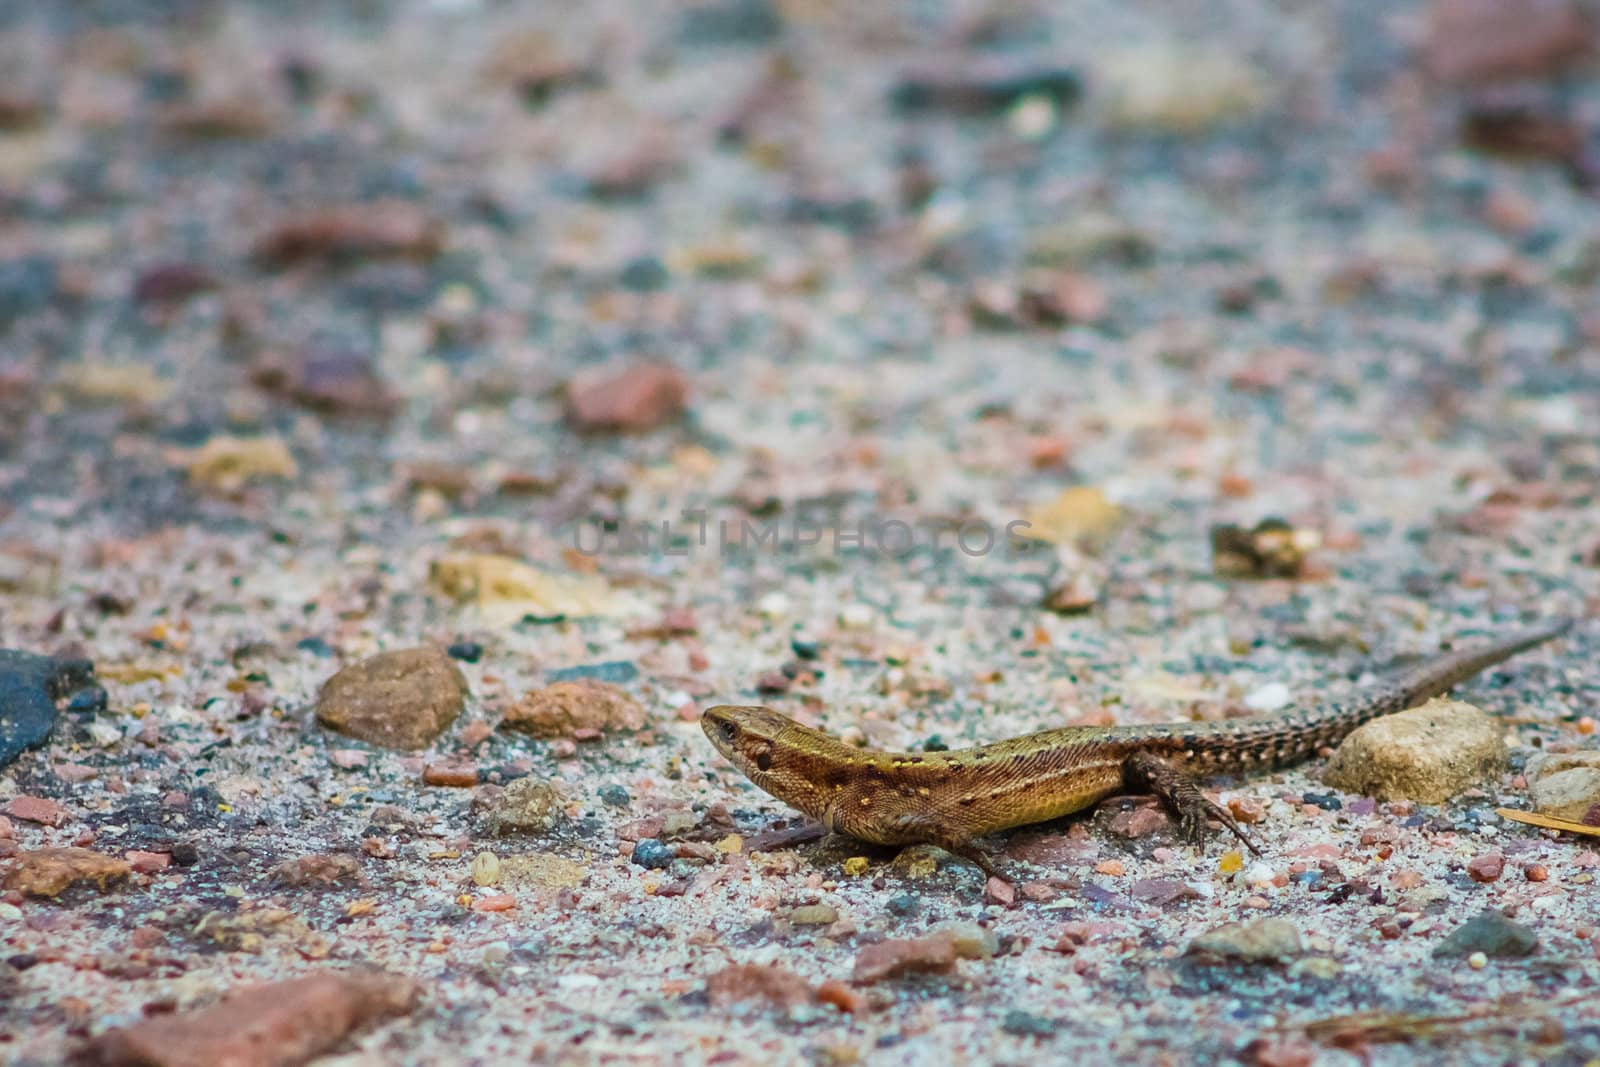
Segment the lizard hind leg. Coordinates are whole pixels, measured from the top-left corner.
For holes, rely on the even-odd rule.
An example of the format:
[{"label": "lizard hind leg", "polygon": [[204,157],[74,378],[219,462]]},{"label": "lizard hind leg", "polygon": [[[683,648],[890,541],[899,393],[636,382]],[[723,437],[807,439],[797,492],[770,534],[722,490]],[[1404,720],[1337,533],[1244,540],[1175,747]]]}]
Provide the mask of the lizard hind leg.
[{"label": "lizard hind leg", "polygon": [[1124,787],[1130,792],[1155,794],[1168,806],[1178,818],[1180,833],[1190,844],[1201,845],[1209,831],[1208,820],[1214,818],[1230,831],[1255,855],[1261,854],[1259,849],[1227,811],[1206,797],[1193,777],[1180,767],[1153,753],[1139,752],[1128,757],[1123,764]]}]

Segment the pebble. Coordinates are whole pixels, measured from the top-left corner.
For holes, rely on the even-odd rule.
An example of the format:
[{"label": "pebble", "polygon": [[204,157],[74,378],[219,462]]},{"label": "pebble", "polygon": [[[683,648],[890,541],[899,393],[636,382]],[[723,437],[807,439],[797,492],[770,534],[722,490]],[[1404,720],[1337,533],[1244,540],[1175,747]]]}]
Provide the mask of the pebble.
[{"label": "pebble", "polygon": [[1055,1021],[1031,1014],[1014,1008],[1006,1013],[1000,1027],[1005,1033],[1021,1037],[1051,1037],[1057,1032],[1057,1025]]},{"label": "pebble", "polygon": [[1539,939],[1534,931],[1508,918],[1498,910],[1491,907],[1452,932],[1434,951],[1433,956],[1441,958],[1458,958],[1481,952],[1490,958],[1521,958],[1532,954],[1539,948]]},{"label": "pebble", "polygon": [[431,743],[455,721],[462,709],[469,690],[461,672],[443,651],[431,645],[379,654],[337,672],[322,685],[317,702],[317,719],[327,728],[368,743],[394,749],[420,749]]},{"label": "pebble", "polygon": [[621,809],[627,809],[631,802],[631,798],[627,789],[620,784],[610,783],[601,786],[597,792],[599,799],[609,806]]},{"label": "pebble", "polygon": [[390,199],[310,211],[284,219],[261,235],[253,247],[253,257],[266,266],[282,268],[310,260],[332,262],[378,258],[430,259],[440,251],[445,234],[442,226],[418,206],[406,201]]},{"label": "pebble", "polygon": [[0,887],[31,896],[53,898],[75,884],[88,881],[104,891],[111,883],[125,879],[133,869],[129,862],[85,849],[86,848],[49,848],[18,853],[11,868],[0,883]]},{"label": "pebble", "polygon": [[654,838],[647,838],[636,842],[631,857],[633,863],[647,869],[664,869],[670,865],[674,857],[674,853],[671,847]]},{"label": "pebble", "polygon": [[1082,77],[1072,68],[1047,64],[1030,57],[999,55],[977,55],[919,65],[902,71],[891,90],[891,103],[903,112],[940,111],[961,114],[1000,113],[1025,100],[1038,99],[1060,106],[1076,99],[1082,92]]},{"label": "pebble", "polygon": [[426,764],[423,773],[423,782],[431,786],[461,788],[470,788],[479,784],[479,775],[477,765],[469,761],[453,760],[445,760]]},{"label": "pebble", "polygon": [[0,769],[5,768],[26,750],[41,747],[50,737],[57,719],[56,700],[94,685],[94,667],[88,660],[61,659],[10,649],[0,649]]},{"label": "pebble", "polygon": [[471,876],[474,884],[480,887],[486,887],[498,884],[501,876],[501,863],[499,858],[494,852],[485,850],[480,852],[474,857],[471,870]]},{"label": "pebble", "polygon": [[561,818],[561,792],[555,784],[528,775],[511,781],[489,807],[486,820],[489,831],[497,835],[516,833],[542,834],[551,830]]},{"label": "pebble", "polygon": [[60,827],[71,821],[73,817],[71,811],[53,799],[37,797],[24,794],[16,797],[0,808],[0,813],[13,819],[54,827]]},{"label": "pebble", "polygon": [[1303,949],[1300,935],[1294,925],[1283,919],[1264,918],[1246,923],[1230,923],[1202,934],[1191,942],[1187,952],[1191,954],[1205,954],[1244,960],[1264,962],[1277,961],[1302,954]]},{"label": "pebble", "polygon": [[1287,706],[1292,701],[1292,693],[1286,684],[1279,682],[1273,682],[1255,689],[1244,697],[1243,702],[1250,710],[1258,712],[1268,712],[1275,711]]},{"label": "pebble", "polygon": [[1386,800],[1407,799],[1435,805],[1502,772],[1508,761],[1502,728],[1494,719],[1470,704],[1437,698],[1420,707],[1380,718],[1359,727],[1340,744],[1323,775],[1329,786]]},{"label": "pebble", "polygon": [[609,614],[618,608],[620,602],[604,579],[595,575],[574,575],[544,571],[507,556],[481,552],[449,553],[430,564],[429,581],[443,595],[461,601],[473,602],[487,614],[513,621],[530,615],[541,619],[580,618]]},{"label": "pebble", "polygon": [[1000,878],[992,876],[987,879],[984,891],[984,902],[994,904],[1008,908],[1014,905],[1016,897],[1016,890],[1010,883]]},{"label": "pebble", "polygon": [[953,923],[940,928],[937,933],[949,940],[957,957],[964,959],[988,959],[998,954],[1000,947],[998,935],[991,928],[973,923]]},{"label": "pebble", "polygon": [[558,682],[545,688],[527,691],[506,713],[501,726],[526,732],[538,737],[569,737],[580,730],[610,731],[642,729],[647,721],[644,709],[629,693],[614,684],[587,678]]},{"label": "pebble", "polygon": [[921,909],[921,898],[915,894],[909,893],[901,893],[889,898],[885,905],[890,914],[900,917],[908,917],[916,914]]},{"label": "pebble", "polygon": [[789,921],[795,925],[828,925],[838,920],[838,912],[834,907],[824,904],[814,904],[794,908],[789,914]]},{"label": "pebble", "polygon": [[1490,852],[1475,857],[1467,863],[1467,871],[1472,880],[1481,883],[1493,882],[1501,876],[1505,863],[1505,858],[1500,852]]},{"label": "pebble", "polygon": [[954,969],[958,955],[949,936],[935,935],[917,939],[890,939],[863,947],[858,953],[853,966],[852,980],[855,984],[864,985],[913,974],[948,973]]},{"label": "pebble", "polygon": [[841,627],[848,630],[864,630],[872,626],[876,613],[871,606],[859,603],[853,603],[843,607],[838,616],[838,622]]},{"label": "pebble", "polygon": [[282,862],[271,870],[275,880],[288,886],[299,887],[310,885],[329,886],[343,884],[354,884],[362,881],[359,863],[354,856],[341,853],[329,854],[311,854]]},{"label": "pebble", "polygon": [[1525,770],[1535,810],[1539,813],[1576,822],[1600,822],[1600,751],[1580,751],[1560,754],[1541,753],[1529,761]]},{"label": "pebble", "polygon": [[667,364],[645,363],[622,368],[603,368],[578,376],[568,386],[567,407],[569,420],[578,429],[591,432],[603,431],[633,433],[647,432],[679,416],[688,404],[688,380],[679,370]]},{"label": "pebble", "polygon": [[1275,872],[1269,863],[1259,860],[1252,863],[1243,873],[1243,879],[1246,884],[1255,886],[1268,885],[1272,883],[1275,877]]},{"label": "pebble", "polygon": [[1171,821],[1165,812],[1155,807],[1142,806],[1128,811],[1118,812],[1112,819],[1108,827],[1110,833],[1131,839],[1137,839],[1168,827]]},{"label": "pebble", "polygon": [[1428,72],[1441,81],[1462,84],[1485,83],[1545,77],[1583,57],[1593,45],[1593,31],[1580,6],[1570,0],[1435,0],[1428,6],[1424,58]]},{"label": "pebble", "polygon": [[792,1008],[811,1002],[815,996],[811,986],[804,978],[779,965],[733,964],[714,973],[706,980],[706,996],[713,1007],[722,1008],[742,1001],[759,1000],[784,1008]]},{"label": "pebble", "polygon": [[480,661],[484,650],[482,644],[470,641],[453,643],[447,647],[446,652],[450,657],[459,661],[474,664]]},{"label": "pebble", "polygon": [[764,595],[757,601],[756,610],[765,618],[774,620],[786,617],[792,611],[792,602],[786,594],[780,591],[774,591]]},{"label": "pebble", "polygon": [[334,1049],[349,1035],[380,1019],[409,1013],[420,997],[420,987],[410,979],[379,973],[349,972],[321,974],[235,989],[207,1007],[183,1013],[151,1016],[128,1027],[109,1030],[90,1042],[85,1057],[107,1067],[189,1067],[199,1064],[226,1064],[230,1067],[275,1067],[306,1062]]}]

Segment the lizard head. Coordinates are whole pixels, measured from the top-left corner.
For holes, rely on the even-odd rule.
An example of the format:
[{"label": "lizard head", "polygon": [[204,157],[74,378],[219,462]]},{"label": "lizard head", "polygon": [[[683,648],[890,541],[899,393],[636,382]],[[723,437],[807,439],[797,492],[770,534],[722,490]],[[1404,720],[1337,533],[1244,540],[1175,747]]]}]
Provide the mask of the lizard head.
[{"label": "lizard head", "polygon": [[837,760],[837,750],[847,753],[854,752],[837,740],[764,706],[719,705],[705,710],[700,720],[704,732],[716,749],[762,790],[812,816],[820,819],[829,802],[829,769]]}]

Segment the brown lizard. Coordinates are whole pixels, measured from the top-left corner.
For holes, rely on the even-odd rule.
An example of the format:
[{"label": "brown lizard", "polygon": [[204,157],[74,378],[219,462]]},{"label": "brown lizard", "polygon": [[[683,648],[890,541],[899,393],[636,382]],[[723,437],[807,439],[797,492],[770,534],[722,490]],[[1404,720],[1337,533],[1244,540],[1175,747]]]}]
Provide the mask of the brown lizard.
[{"label": "brown lizard", "polygon": [[1173,809],[1185,839],[1200,844],[1215,818],[1255,852],[1259,852],[1228,812],[1203,795],[1194,776],[1275,769],[1302,761],[1374,718],[1413,707],[1487,668],[1566,632],[1572,620],[1559,618],[1476,647],[1447,652],[1350,701],[1231,721],[1108,727],[1063,727],[973,748],[942,752],[906,753],[860,749],[763,706],[715,706],[703,712],[702,728],[714,746],[758,787],[817,820],[823,828],[882,845],[933,843],[996,875],[990,860],[972,844],[982,835],[1065,816],[1119,793],[1154,793]]}]

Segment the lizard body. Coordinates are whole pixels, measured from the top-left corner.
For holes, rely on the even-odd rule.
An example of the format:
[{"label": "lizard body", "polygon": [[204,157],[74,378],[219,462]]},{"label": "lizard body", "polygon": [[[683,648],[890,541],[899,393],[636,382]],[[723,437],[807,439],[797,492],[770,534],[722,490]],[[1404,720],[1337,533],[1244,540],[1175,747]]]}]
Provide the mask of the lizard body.
[{"label": "lizard body", "polygon": [[720,705],[705,710],[701,725],[714,746],[760,788],[817,820],[827,829],[886,846],[931,842],[992,869],[970,843],[982,835],[1072,814],[1120,792],[1154,792],[1175,809],[1186,838],[1203,840],[1207,818],[1215,818],[1255,849],[1230,816],[1202,794],[1193,776],[1275,769],[1302,761],[1374,718],[1415,706],[1487,668],[1566,632],[1572,621],[1561,618],[1485,644],[1444,653],[1352,699],[1241,720],[1110,727],[1064,727],[957,751],[914,753],[859,749],[765,707]]}]

